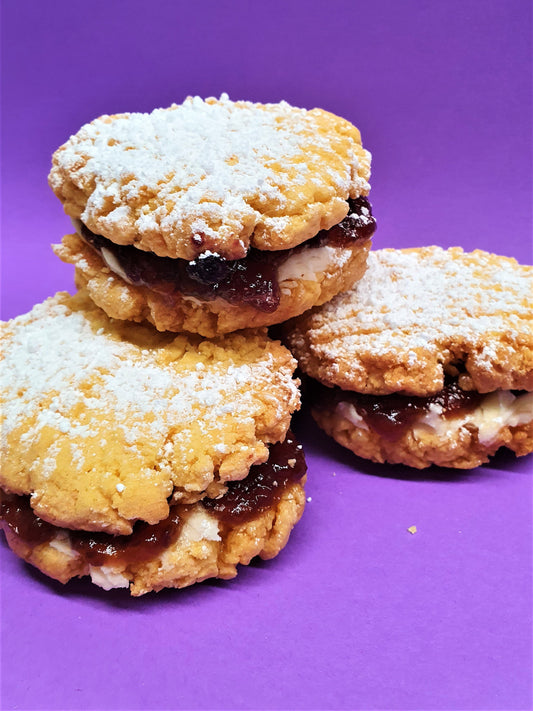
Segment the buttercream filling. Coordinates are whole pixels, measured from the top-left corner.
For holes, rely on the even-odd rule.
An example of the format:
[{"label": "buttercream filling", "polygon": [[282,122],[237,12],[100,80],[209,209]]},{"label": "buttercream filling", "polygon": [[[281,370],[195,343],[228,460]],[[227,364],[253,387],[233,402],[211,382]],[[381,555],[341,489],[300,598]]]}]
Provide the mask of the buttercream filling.
[{"label": "buttercream filling", "polygon": [[[344,250],[358,241],[365,242],[371,239],[377,226],[367,197],[361,197],[349,201],[349,214],[338,224],[328,230],[323,230],[310,240],[294,248],[277,251],[266,251],[250,248],[245,258],[230,261],[216,253],[206,251],[191,261],[162,257],[139,249],[132,245],[117,245],[101,235],[94,234],[81,221],[75,221],[76,229],[83,240],[99,253],[109,269],[129,284],[147,287],[153,291],[166,295],[176,293],[205,300],[220,298],[231,304],[248,304],[261,311],[270,313],[276,310],[279,305],[281,293],[280,283],[285,277],[280,271],[290,258],[298,257],[298,266],[284,270],[293,276],[302,270],[301,261],[307,258],[312,259],[314,253],[326,247],[333,250]],[[326,255],[322,253],[319,261],[324,261]],[[310,271],[303,269],[304,274]]]},{"label": "buttercream filling", "polygon": [[424,398],[396,394],[377,396],[342,391],[338,388],[331,390],[324,388],[323,397],[332,398],[338,412],[356,427],[373,431],[385,439],[393,441],[399,439],[407,430],[411,430],[416,437],[427,431],[443,437],[465,426],[476,427],[479,442],[487,446],[494,442],[502,428],[520,426],[533,420],[533,392],[500,390],[484,394],[474,391],[465,391],[460,388],[456,378],[447,377],[443,388],[439,393]]}]

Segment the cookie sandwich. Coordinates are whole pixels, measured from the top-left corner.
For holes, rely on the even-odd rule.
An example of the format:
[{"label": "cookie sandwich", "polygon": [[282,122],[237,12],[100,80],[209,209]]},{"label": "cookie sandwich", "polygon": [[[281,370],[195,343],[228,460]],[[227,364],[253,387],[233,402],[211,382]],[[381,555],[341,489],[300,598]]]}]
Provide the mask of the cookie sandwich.
[{"label": "cookie sandwich", "polygon": [[0,473],[1,521],[9,546],[21,557],[58,581],[89,575],[94,583],[104,588],[125,587],[135,596],[167,587],[182,587],[209,577],[232,578],[239,563],[247,564],[255,555],[270,559],[283,548],[304,507],[305,459],[289,428],[292,414],[299,406],[298,382],[293,376],[296,363],[287,348],[268,338],[264,329],[206,339],[196,335],[161,333],[151,326],[109,319],[82,290],[73,296],[61,292],[27,313],[1,325],[3,346],[1,395],[2,469]]},{"label": "cookie sandwich", "polygon": [[255,104],[243,101],[233,102],[225,95],[218,99],[188,98],[183,104],[147,113],[127,113],[99,118],[84,126],[54,153],[49,183],[75,225],[76,233],[67,235],[55,249],[60,258],[76,267],[76,281],[111,318],[151,322],[159,330],[195,332],[208,337],[245,328],[276,324],[328,300],[362,276],[375,225],[368,196],[371,154],[362,147],[360,133],[350,122],[319,109],[305,110],[285,104]]},{"label": "cookie sandwich", "polygon": [[427,247],[401,250],[384,249],[370,252],[366,274],[351,290],[334,298],[331,302],[292,321],[287,328],[287,342],[302,369],[315,384],[311,396],[314,419],[329,435],[359,456],[378,462],[400,463],[420,469],[434,464],[446,467],[473,468],[487,461],[501,447],[507,447],[520,457],[533,451],[533,267],[518,264],[515,260],[477,250],[467,254],[460,248]]}]

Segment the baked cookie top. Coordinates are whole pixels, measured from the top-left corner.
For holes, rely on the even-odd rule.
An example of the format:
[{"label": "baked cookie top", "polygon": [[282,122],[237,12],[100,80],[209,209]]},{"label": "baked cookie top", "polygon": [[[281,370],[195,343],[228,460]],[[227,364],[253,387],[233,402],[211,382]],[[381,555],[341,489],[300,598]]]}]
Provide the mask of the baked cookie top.
[{"label": "baked cookie top", "polygon": [[244,101],[233,102],[224,94],[220,99],[189,97],[181,104],[151,112],[101,116],[83,127],[54,153],[49,182],[70,217],[81,220],[90,230],[120,244],[131,244],[161,256],[191,260],[208,250],[232,260],[244,257],[250,245],[263,250],[288,249],[343,220],[348,211],[347,200],[369,192],[370,154],[362,147],[359,131],[351,123],[321,109],[305,110],[286,104],[256,104]]},{"label": "baked cookie top", "polygon": [[444,373],[461,373],[459,381],[462,388],[488,392],[498,389],[518,389],[533,390],[533,267],[520,265],[513,259],[477,250],[467,254],[460,248],[445,249],[434,247],[398,250],[389,249],[370,251],[366,273],[352,289],[336,297],[330,302],[290,322],[287,332],[287,342],[305,372],[326,384],[364,393],[383,394],[398,392],[415,395],[433,394],[443,389]]},{"label": "baked cookie top", "polygon": [[2,465],[0,487],[17,494],[31,494],[31,505],[40,517],[59,526],[128,534],[137,518],[154,523],[168,516],[168,498],[191,503],[205,495],[219,496],[225,481],[245,478],[251,465],[268,459],[268,444],[285,439],[292,412],[299,407],[298,382],[292,378],[296,363],[286,348],[257,330],[208,341],[192,335],[159,333],[150,327],[111,320],[81,292],[73,297],[63,292],[34,307],[33,311],[1,325],[3,346],[1,370]]}]

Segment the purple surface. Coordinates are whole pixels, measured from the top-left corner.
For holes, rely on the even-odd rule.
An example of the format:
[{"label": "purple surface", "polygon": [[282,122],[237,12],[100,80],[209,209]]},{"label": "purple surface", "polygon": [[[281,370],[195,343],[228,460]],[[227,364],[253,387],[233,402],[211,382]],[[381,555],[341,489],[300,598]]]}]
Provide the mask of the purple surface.
[{"label": "purple surface", "polygon": [[[325,438],[305,415],[297,418],[296,430],[305,446],[309,467],[308,495],[312,498],[286,549],[274,561],[253,563],[231,582],[207,582],[188,590],[166,592],[131,601],[123,591],[106,593],[81,580],[62,587],[22,563],[0,543],[2,636],[1,701],[2,709],[532,709],[532,460],[500,453],[489,466],[462,473],[433,469],[421,473],[363,462]],[[374,157],[371,199],[379,225],[374,246],[456,245],[491,250],[531,264],[531,3],[527,0],[422,2],[385,0],[365,4],[351,1],[190,2],[37,2],[3,0],[3,134],[2,319],[13,317],[60,289],[72,289],[72,269],[55,259],[49,248],[70,226],[46,181],[52,151],[85,122],[102,113],[149,109],[180,101],[189,93],[266,101],[287,100],[294,105],[326,108],[356,123]]]}]

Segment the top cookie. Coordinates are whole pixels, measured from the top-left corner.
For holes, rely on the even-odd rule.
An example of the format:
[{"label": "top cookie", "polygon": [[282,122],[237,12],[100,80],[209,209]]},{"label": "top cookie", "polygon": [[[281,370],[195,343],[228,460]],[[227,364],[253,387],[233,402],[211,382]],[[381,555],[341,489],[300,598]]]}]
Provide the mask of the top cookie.
[{"label": "top cookie", "polygon": [[336,385],[345,390],[381,395],[397,392],[413,395],[429,395],[442,390],[445,372],[467,371],[460,376],[460,387],[486,393],[498,389],[518,389],[533,390],[533,338],[532,317],[533,267],[519,265],[514,259],[494,255],[478,250],[468,254],[459,248],[427,247],[401,250],[384,249],[370,252],[366,274],[352,289],[291,322],[288,331],[288,343],[304,371],[327,385]]},{"label": "top cookie", "polygon": [[296,363],[284,346],[267,338],[263,331],[250,331],[208,341],[196,336],[159,333],[150,327],[110,320],[81,292],[73,297],[63,292],[35,307],[31,312],[2,325],[2,465],[0,487],[17,494],[31,494],[32,507],[40,517],[59,526],[128,534],[137,518],[154,523],[168,516],[170,498],[188,503],[207,495],[215,497],[225,491],[224,482],[244,478],[252,465],[268,460],[268,444],[285,439],[293,411],[299,406],[298,383],[292,377]]},{"label": "top cookie", "polygon": [[250,246],[269,251],[291,248],[340,222],[348,212],[347,200],[369,192],[370,154],[362,148],[359,130],[347,121],[317,108],[310,111],[292,107],[285,102],[264,105],[241,101],[232,103],[224,94],[219,100],[188,97],[183,104],[155,110],[151,114],[129,113],[101,117],[84,126],[54,153],[49,182],[70,217],[81,220],[91,231],[122,245],[132,244],[161,256],[190,260],[210,250],[228,259],[244,258]]}]

